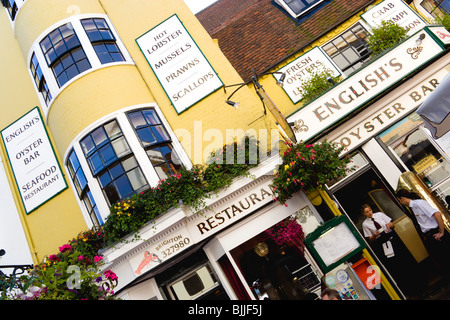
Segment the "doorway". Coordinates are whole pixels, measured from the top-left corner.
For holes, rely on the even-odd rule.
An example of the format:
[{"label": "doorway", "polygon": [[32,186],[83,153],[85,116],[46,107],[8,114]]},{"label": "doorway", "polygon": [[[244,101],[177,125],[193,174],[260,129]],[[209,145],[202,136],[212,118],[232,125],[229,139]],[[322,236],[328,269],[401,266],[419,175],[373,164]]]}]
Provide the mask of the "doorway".
[{"label": "doorway", "polygon": [[397,201],[394,194],[389,188],[387,184],[369,163],[369,164],[351,176],[345,181],[332,188],[332,192],[340,207],[352,221],[362,236],[364,237],[362,225],[366,218],[361,212],[361,208],[363,204],[367,204],[372,208],[373,212],[381,212],[387,215],[395,225],[395,234],[399,236],[389,241],[396,241],[393,257],[386,256],[380,243],[372,243],[367,240],[368,244],[386,271],[392,277],[403,292],[408,296],[416,296],[423,286],[425,279],[418,279],[419,262],[420,264],[423,255],[421,252],[426,250],[416,230],[412,221],[403,211]]}]

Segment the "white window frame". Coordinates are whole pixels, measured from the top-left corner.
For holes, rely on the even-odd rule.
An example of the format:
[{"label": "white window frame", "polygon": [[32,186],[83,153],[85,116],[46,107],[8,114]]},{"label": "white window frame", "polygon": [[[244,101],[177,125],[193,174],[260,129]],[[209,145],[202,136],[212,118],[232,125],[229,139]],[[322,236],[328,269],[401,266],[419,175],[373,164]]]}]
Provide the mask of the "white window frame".
[{"label": "white window frame", "polygon": [[[31,56],[35,54],[43,73],[45,79],[49,88],[52,99],[48,105],[47,105],[35,84],[34,87],[36,91],[46,120],[51,107],[58,96],[65,88],[75,81],[88,74],[96,71],[100,69],[118,65],[135,65],[134,61],[119,36],[108,16],[103,14],[82,14],[72,16],[48,27],[35,41],[31,47],[27,59],[27,69],[34,83],[33,77],[30,68]],[[57,82],[52,70],[48,66],[47,62],[40,46],[40,42],[51,32],[57,28],[67,23],[71,23],[91,66],[91,68],[79,74],[68,81],[61,87],[58,86]],[[124,61],[102,64],[99,59],[80,21],[89,18],[101,18],[106,20],[111,31],[116,39],[116,43],[120,50],[125,60]]]},{"label": "white window frame", "polygon": [[[127,113],[131,111],[149,108],[153,108],[156,112],[170,137],[173,149],[177,154],[183,166],[187,168],[192,168],[192,164],[187,154],[184,150],[156,102],[136,105],[124,108],[101,118],[90,125],[77,135],[67,148],[63,157],[65,169],[68,171],[67,163],[70,152],[73,149],[77,156],[81,167],[85,175],[89,187],[103,221],[109,216],[110,208],[104,195],[98,179],[94,177],[80,144],[80,142],[88,133],[97,128],[114,119],[117,121],[130,148],[150,187],[156,187],[160,179],[155,170],[132,126],[128,118]],[[91,219],[84,203],[78,196],[74,183],[72,179],[68,179],[82,212],[84,218],[89,228],[93,226]]]},{"label": "white window frame", "polygon": [[15,21],[16,21],[19,14],[20,10],[24,4],[27,0],[15,0],[15,4],[17,5],[17,12],[14,20],[12,20],[12,18],[10,14],[9,13],[8,9],[6,7],[4,8],[11,23],[13,30],[15,26]]},{"label": "white window frame", "polygon": [[308,7],[304,10],[301,13],[297,14],[291,10],[288,4],[283,0],[276,0],[274,1],[278,4],[293,17],[296,18],[298,18],[318,5],[320,4],[325,0],[322,0],[313,5]]}]

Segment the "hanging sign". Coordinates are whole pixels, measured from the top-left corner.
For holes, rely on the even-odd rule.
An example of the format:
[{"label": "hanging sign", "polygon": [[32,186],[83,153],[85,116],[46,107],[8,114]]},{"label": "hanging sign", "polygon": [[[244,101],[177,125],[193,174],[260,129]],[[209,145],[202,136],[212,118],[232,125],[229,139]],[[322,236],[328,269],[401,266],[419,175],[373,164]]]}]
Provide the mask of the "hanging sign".
[{"label": "hanging sign", "polygon": [[6,128],[1,133],[2,137],[14,175],[18,190],[19,190],[24,207],[27,214],[34,210],[51,198],[64,190],[67,186],[44,125],[38,107],[36,107],[28,113]]},{"label": "hanging sign", "polygon": [[176,14],[169,18],[140,37],[136,39],[137,43],[170,100],[178,113],[181,113],[193,105],[219,88],[224,85],[212,67],[177,16]]},{"label": "hanging sign", "polygon": [[[333,78],[342,75],[338,68],[334,65],[328,57],[319,47],[315,47],[288,64],[277,71],[282,72],[286,75],[283,85],[284,90],[294,104],[300,101],[303,97],[301,91],[302,82],[311,78],[314,73],[318,72],[327,71]],[[277,74],[272,74],[278,81],[282,75]]]},{"label": "hanging sign", "polygon": [[294,122],[293,129],[296,135],[297,141],[307,141],[339,121],[383,92],[404,79],[404,78],[441,53],[443,49],[429,33],[428,28],[424,28],[396,47],[350,77],[338,83],[335,87],[302,108],[287,118],[288,122]]},{"label": "hanging sign", "polygon": [[412,35],[413,33],[426,26],[426,23],[407,5],[403,1],[399,0],[386,0],[373,7],[361,15],[361,18],[365,20],[372,28],[376,27],[380,25],[382,21],[391,21],[395,23],[404,28],[408,29],[408,35]]}]

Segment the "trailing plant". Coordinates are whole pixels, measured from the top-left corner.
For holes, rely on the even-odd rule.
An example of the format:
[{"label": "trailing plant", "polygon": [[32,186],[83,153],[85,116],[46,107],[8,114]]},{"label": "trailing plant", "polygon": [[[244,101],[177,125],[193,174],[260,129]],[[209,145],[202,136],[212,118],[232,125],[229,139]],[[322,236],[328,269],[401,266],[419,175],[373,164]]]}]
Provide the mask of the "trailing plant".
[{"label": "trailing plant", "polygon": [[333,82],[335,83],[339,82],[339,77],[333,77],[330,71],[323,68],[322,69],[311,72],[311,76],[306,79],[301,80],[301,85],[299,89],[303,100],[305,104],[310,102],[315,99],[334,86]]},{"label": "trailing plant", "polygon": [[258,142],[254,137],[245,136],[239,143],[235,141],[225,145],[220,149],[211,153],[206,166],[195,166],[190,169],[183,168],[177,173],[159,181],[158,185],[140,194],[134,195],[130,198],[122,200],[111,206],[110,214],[103,227],[108,245],[118,241],[128,234],[134,234],[147,223],[153,220],[170,209],[178,207],[182,204],[188,206],[197,212],[205,208],[205,200],[213,194],[230,185],[235,178],[249,175],[247,170],[256,166],[259,161],[259,151]]},{"label": "trailing plant", "polygon": [[294,246],[303,253],[305,245],[304,240],[305,240],[305,236],[301,225],[297,223],[295,218],[290,217],[283,220],[266,230],[265,233],[277,244],[281,246],[286,245]]},{"label": "trailing plant", "polygon": [[294,144],[288,143],[288,149],[284,153],[282,157],[282,163],[279,167],[272,184],[274,195],[276,200],[283,204],[295,193],[299,191],[309,192],[315,189],[324,187],[326,184],[345,176],[349,171],[353,171],[354,167],[348,169],[348,165],[351,161],[350,157],[346,156],[341,158],[340,155],[344,148],[336,143],[330,143],[325,140],[315,145],[300,143]]},{"label": "trailing plant", "polygon": [[408,29],[400,26],[394,22],[389,20],[383,20],[379,26],[372,28],[372,34],[367,37],[367,41],[369,48],[372,52],[372,56],[376,56],[382,53],[388,49],[398,44],[402,41],[407,38]]}]

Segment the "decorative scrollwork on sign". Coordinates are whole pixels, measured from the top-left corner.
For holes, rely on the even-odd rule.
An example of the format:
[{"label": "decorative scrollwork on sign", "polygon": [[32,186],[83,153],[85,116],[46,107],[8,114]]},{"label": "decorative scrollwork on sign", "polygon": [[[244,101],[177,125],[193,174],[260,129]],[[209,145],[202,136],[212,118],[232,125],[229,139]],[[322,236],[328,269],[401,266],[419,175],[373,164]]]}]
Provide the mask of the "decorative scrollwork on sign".
[{"label": "decorative scrollwork on sign", "polygon": [[423,51],[423,47],[421,46],[416,46],[418,47],[409,48],[407,49],[407,53],[411,55],[412,59],[417,59],[421,52]]},{"label": "decorative scrollwork on sign", "polygon": [[295,133],[306,132],[309,130],[308,126],[306,125],[302,119],[299,119],[294,122],[293,130]]}]

